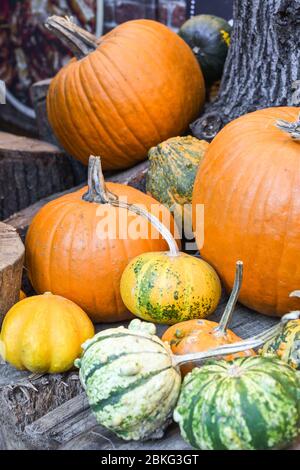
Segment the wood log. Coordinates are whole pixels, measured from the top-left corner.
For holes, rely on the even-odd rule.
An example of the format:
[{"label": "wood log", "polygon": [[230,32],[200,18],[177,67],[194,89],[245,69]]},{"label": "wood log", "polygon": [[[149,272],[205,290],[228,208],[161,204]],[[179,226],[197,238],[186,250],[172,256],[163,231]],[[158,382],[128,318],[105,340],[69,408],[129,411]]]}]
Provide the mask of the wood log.
[{"label": "wood log", "polygon": [[43,140],[59,146],[56,138],[55,137],[47,117],[47,104],[46,106],[47,94],[51,80],[50,78],[34,83],[31,88],[30,91],[31,100],[33,104],[37,118],[37,125],[38,133],[39,137]]},{"label": "wood log", "polygon": [[79,164],[65,154],[57,147],[46,142],[21,136],[17,136],[4,132],[0,132],[0,219],[4,219],[19,210],[50,194],[69,188],[79,183],[85,179],[86,171],[85,167]]},{"label": "wood log", "polygon": [[21,284],[25,248],[16,230],[12,227],[6,224],[0,222],[0,326],[5,315],[10,308],[18,301]]},{"label": "wood log", "polygon": [[[77,373],[73,372],[53,375],[29,375],[28,372],[22,380],[12,381],[12,384],[0,387],[0,421],[2,429],[2,433],[6,438],[6,447],[10,449],[22,448],[31,449],[36,448],[31,438],[25,431],[26,426],[29,426],[31,422],[37,421],[43,416],[54,409],[59,408],[62,403],[67,402],[83,391]],[[40,449],[44,448],[40,441]]]},{"label": "wood log", "polygon": [[[5,222],[16,228],[21,237],[24,239],[28,228],[33,218],[40,208],[50,201],[59,197],[69,192],[79,189],[83,185],[79,185],[63,192],[53,194],[18,212],[6,219]],[[148,167],[148,161],[145,161],[128,170],[115,174],[106,177],[106,181],[116,182],[132,186],[144,192],[147,190],[145,189],[146,183],[146,175]]]},{"label": "wood log", "polygon": [[5,104],[0,104],[0,129],[22,135],[26,135],[30,137],[37,137],[38,133],[36,118],[32,118],[25,115],[18,110],[8,102]]}]

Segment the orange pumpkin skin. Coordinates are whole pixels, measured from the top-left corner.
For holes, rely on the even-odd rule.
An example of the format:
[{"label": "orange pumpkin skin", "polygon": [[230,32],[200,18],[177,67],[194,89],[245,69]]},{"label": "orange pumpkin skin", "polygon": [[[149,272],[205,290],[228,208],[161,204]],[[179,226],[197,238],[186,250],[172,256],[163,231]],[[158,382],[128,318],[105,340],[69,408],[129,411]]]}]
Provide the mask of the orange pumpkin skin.
[{"label": "orange pumpkin skin", "polygon": [[[215,267],[228,290],[232,288],[235,259],[241,259],[244,263],[244,280],[239,299],[241,303],[262,313],[277,316],[281,316],[288,311],[297,309],[299,302],[289,297],[290,292],[299,288],[300,278],[300,142],[292,139],[288,134],[274,126],[278,118],[295,123],[299,114],[299,108],[283,107],[264,109],[244,116],[230,123],[215,137],[208,150],[196,178],[193,195],[193,204],[194,226],[197,241],[202,257]],[[205,217],[204,226],[204,243],[201,247],[201,235],[202,227],[195,227],[195,210],[197,204],[204,204]]]},{"label": "orange pumpkin skin", "polygon": [[[158,233],[145,219],[130,212],[129,217],[129,223],[135,221],[145,228],[148,235],[152,229],[154,235],[153,239],[131,239],[125,235],[124,239],[118,237],[119,225],[126,221],[127,210],[122,208],[115,208],[108,204],[91,203],[82,200],[82,195],[87,191],[87,187],[70,194],[65,195],[45,205],[34,218],[28,232],[26,239],[26,263],[30,280],[36,292],[41,293],[51,290],[53,294],[61,295],[71,300],[81,307],[90,317],[94,322],[112,322],[132,318],[122,301],[119,290],[120,279],[123,271],[130,260],[141,253],[151,251],[162,251],[167,249],[167,245]],[[114,183],[107,183],[106,188],[118,196],[126,196],[129,203],[142,204],[151,212],[151,204],[159,204],[154,199],[131,187]],[[160,205],[162,216],[170,220],[174,229],[173,220],[169,212],[165,207]],[[113,223],[109,223],[108,226],[98,225],[103,218],[108,216],[108,222],[117,221],[115,232]],[[107,233],[104,238],[98,238],[97,233],[97,227],[99,233],[107,228]]]},{"label": "orange pumpkin skin", "polygon": [[[178,323],[167,329],[161,339],[169,343],[172,351],[174,354],[181,355],[199,352],[220,346],[237,342],[242,340],[235,333],[228,329],[224,335],[217,335],[214,330],[219,325],[216,322],[204,319],[196,320],[195,319]],[[254,355],[253,350],[232,354],[227,356],[223,359],[230,360],[238,357]],[[185,375],[193,369],[197,364],[186,364],[180,367],[182,374]]]},{"label": "orange pumpkin skin", "polygon": [[56,76],[51,82],[47,102],[48,117],[56,136],[67,152],[87,165],[89,154],[101,155],[103,169],[118,169],[127,168],[146,158],[150,148],[167,139],[185,132],[190,122],[197,117],[204,102],[205,88],[201,70],[189,46],[176,34],[160,23],[149,20],[134,20],[121,25],[101,38],[96,50],[80,60],[71,60]]}]

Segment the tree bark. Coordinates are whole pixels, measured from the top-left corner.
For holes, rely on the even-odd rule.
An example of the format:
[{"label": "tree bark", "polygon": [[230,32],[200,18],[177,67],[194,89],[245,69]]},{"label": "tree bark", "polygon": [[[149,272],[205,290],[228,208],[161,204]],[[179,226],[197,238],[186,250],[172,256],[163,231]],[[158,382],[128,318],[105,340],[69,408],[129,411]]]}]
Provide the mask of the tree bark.
[{"label": "tree bark", "polygon": [[296,90],[299,86],[300,72],[300,0],[234,0],[234,22],[231,42],[225,66],[219,94],[216,100],[212,103],[207,105],[202,116],[198,120],[191,124],[192,134],[199,138],[212,139],[226,123],[246,113],[271,106],[296,106],[300,104],[299,94]]},{"label": "tree bark", "polygon": [[10,308],[19,300],[19,296],[21,285],[21,280],[23,267],[24,253],[24,246],[16,230],[9,225],[0,222],[0,326],[5,315]]},{"label": "tree bark", "polygon": [[86,168],[76,162],[57,147],[46,142],[3,132],[0,132],[0,219],[6,218],[15,212],[34,203],[36,201],[51,194],[71,187],[78,184],[86,178]]}]

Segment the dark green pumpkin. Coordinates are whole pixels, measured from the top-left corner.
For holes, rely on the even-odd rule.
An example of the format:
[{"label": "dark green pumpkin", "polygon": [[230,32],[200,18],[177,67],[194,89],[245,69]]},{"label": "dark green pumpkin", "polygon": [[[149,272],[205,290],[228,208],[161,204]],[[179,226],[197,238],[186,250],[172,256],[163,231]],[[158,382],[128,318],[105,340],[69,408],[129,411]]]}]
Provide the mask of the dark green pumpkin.
[{"label": "dark green pumpkin", "polygon": [[[178,223],[183,215],[191,220],[191,214],[188,206],[192,201],[192,195],[195,178],[199,166],[209,145],[206,141],[190,136],[184,137],[174,137],[169,139],[150,149],[148,154],[150,162],[149,170],[147,174],[146,187],[147,193],[171,210],[176,220]],[[184,214],[183,209],[186,204],[185,213]],[[187,223],[191,222],[188,219]]]},{"label": "dark green pumpkin", "polygon": [[215,81],[221,78],[230,42],[231,27],[227,21],[219,17],[208,15],[198,15],[185,22],[180,29],[179,34],[192,49],[201,67],[205,80],[206,84],[210,85]]},{"label": "dark green pumpkin", "polygon": [[286,447],[300,434],[300,384],[298,372],[277,358],[269,358],[257,356],[252,357],[240,358],[228,362],[224,360],[211,361],[200,368],[195,368],[185,377],[180,397],[174,413],[174,420],[179,423],[182,437],[195,448],[206,450],[256,450]]}]

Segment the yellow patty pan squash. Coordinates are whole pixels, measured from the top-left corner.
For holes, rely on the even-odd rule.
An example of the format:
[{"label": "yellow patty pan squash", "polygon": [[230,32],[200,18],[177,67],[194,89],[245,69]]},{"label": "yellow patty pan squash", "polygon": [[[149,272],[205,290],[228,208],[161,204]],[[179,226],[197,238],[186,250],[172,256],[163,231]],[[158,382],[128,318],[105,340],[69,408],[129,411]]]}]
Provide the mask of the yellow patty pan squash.
[{"label": "yellow patty pan squash", "polygon": [[73,367],[74,360],[81,355],[81,344],[94,335],[94,326],[84,311],[73,302],[63,297],[47,292],[43,295],[38,295],[26,298],[13,306],[7,314],[4,320],[0,336],[0,351],[3,359],[20,370],[27,370],[37,373],[58,373],[67,371]]}]

